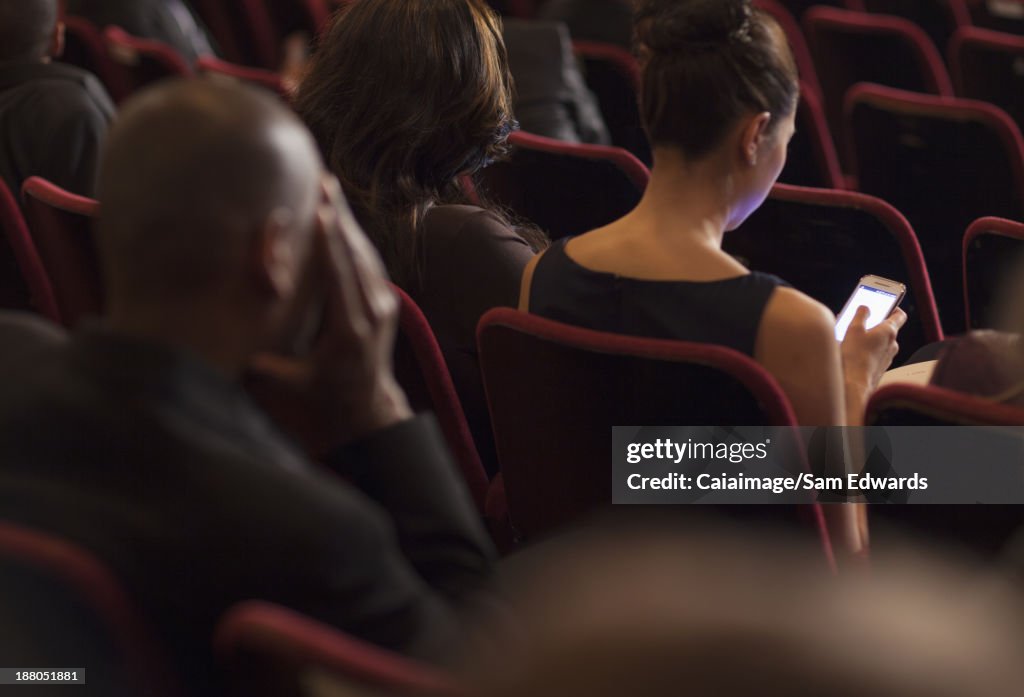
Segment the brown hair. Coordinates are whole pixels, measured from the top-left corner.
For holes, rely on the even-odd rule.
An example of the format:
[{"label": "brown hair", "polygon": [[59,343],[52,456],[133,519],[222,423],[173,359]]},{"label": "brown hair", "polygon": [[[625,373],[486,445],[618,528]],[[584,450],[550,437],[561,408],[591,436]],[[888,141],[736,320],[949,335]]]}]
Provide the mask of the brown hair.
[{"label": "brown hair", "polygon": [[296,107],[316,138],[329,168],[337,175],[360,221],[380,251],[395,281],[404,286],[419,277],[419,235],[426,211],[438,203],[467,203],[458,181],[460,175],[474,173],[508,153],[507,138],[515,126],[512,111],[512,83],[499,17],[481,0],[360,0],[341,10],[322,39],[307,76],[299,90]]},{"label": "brown hair", "polygon": [[643,119],[652,145],[678,147],[689,159],[698,159],[712,151],[738,119],[751,112],[770,112],[775,123],[795,110],[799,94],[799,80],[794,60],[780,28],[773,18],[752,6],[749,0],[638,0],[635,13],[636,41],[643,72],[641,99]]}]

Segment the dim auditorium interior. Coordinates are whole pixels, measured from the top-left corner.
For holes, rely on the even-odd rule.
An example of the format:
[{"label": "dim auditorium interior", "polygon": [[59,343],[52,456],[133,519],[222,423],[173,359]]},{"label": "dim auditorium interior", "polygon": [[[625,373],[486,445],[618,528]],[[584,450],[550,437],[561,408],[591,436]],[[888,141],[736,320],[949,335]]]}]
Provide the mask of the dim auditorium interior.
[{"label": "dim auditorium interior", "polygon": [[[1024,684],[1024,499],[1014,500],[1024,468],[1024,318],[1024,0],[0,0],[0,694],[125,696],[682,697],[862,696],[1009,697]],[[801,427],[905,428],[920,445],[969,428],[1011,435],[1007,462],[987,462],[984,448],[959,463],[958,482],[1003,466],[1011,483],[988,499],[915,505],[913,491],[873,497],[810,496],[772,505],[618,505],[617,427],[655,438],[682,426],[798,433]],[[850,296],[871,275],[902,288],[873,323]],[[795,468],[809,472],[814,453],[797,449]],[[833,336],[836,317],[849,312],[845,337]]]}]

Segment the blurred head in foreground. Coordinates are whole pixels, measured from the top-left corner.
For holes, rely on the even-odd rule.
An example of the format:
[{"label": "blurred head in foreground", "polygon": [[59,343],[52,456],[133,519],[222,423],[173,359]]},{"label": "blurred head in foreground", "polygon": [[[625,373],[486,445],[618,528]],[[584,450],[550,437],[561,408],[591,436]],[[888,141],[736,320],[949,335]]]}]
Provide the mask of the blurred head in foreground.
[{"label": "blurred head in foreground", "polygon": [[515,583],[516,618],[524,624],[516,638],[500,637],[465,663],[471,694],[493,697],[712,697],[791,697],[801,695],[840,697],[970,697],[1006,695],[1022,685],[1021,634],[1009,621],[1021,616],[1016,600],[998,586],[933,562],[906,562],[861,578],[829,577],[820,561],[795,555],[790,548],[762,540],[672,536],[660,533],[644,536],[614,534],[570,539],[551,548]]}]

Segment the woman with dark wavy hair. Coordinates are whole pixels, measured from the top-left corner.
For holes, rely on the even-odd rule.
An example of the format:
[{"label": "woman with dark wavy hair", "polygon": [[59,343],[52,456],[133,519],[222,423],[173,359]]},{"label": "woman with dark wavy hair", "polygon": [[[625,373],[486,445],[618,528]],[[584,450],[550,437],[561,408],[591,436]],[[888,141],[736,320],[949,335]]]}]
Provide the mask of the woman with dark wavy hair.
[{"label": "woman with dark wavy hair", "polygon": [[470,205],[460,186],[460,177],[473,174],[507,153],[507,137],[516,126],[512,111],[511,79],[500,21],[484,0],[360,0],[341,10],[322,39],[298,94],[296,106],[315,136],[331,171],[336,174],[363,227],[379,249],[394,281],[419,303],[437,335],[485,461],[493,461],[488,418],[476,359],[475,328],[481,315],[495,306],[515,306],[523,268],[544,244],[543,235],[532,229],[515,230],[500,211]]}]

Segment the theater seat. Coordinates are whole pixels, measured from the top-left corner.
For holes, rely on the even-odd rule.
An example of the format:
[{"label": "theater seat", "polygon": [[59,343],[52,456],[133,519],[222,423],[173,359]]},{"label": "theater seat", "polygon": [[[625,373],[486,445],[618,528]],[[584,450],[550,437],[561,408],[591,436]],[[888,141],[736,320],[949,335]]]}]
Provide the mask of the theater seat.
[{"label": "theater seat", "polygon": [[568,143],[520,132],[509,137],[513,150],[509,161],[494,164],[482,171],[477,182],[477,192],[487,199],[509,208],[518,215],[542,228],[554,239],[577,235],[607,224],[625,215],[638,204],[649,179],[649,171],[635,156],[619,148]]},{"label": "theater seat", "polygon": [[807,88],[815,91],[819,97],[821,88],[815,67],[805,37],[798,21],[786,6],[786,3],[775,0],[754,0],[753,4],[773,17],[785,34],[798,69],[800,80]]},{"label": "theater seat", "polygon": [[51,283],[56,306],[56,316],[64,326],[73,327],[86,315],[98,315],[103,306],[103,294],[93,228],[94,222],[99,213],[99,205],[97,201],[70,193],[39,177],[33,177],[24,182],[23,193],[25,216],[43,268]]},{"label": "theater seat", "polygon": [[71,542],[31,528],[8,522],[0,522],[0,629],[0,652],[9,666],[47,670],[84,669],[87,687],[76,686],[24,688],[33,694],[58,695],[81,691],[86,695],[174,697],[184,695],[179,677],[172,673],[166,655],[118,580],[92,555]]},{"label": "theater seat", "polygon": [[114,62],[109,53],[102,32],[90,21],[80,17],[69,16],[64,19],[65,25],[65,45],[60,60],[83,69],[96,75],[104,85],[113,101],[118,104],[126,98],[130,90],[125,81],[125,75]]},{"label": "theater seat", "polygon": [[802,83],[800,97],[795,118],[796,131],[789,145],[785,167],[779,178],[780,182],[793,185],[835,189],[847,189],[847,182],[841,170],[838,154],[817,91]]},{"label": "theater seat", "polygon": [[585,41],[573,41],[574,53],[583,66],[583,73],[587,86],[594,94],[614,145],[630,152],[648,166],[652,163],[651,149],[643,127],[638,102],[640,83],[640,68],[634,56],[628,51],[616,45]]},{"label": "theater seat", "polygon": [[132,36],[118,27],[110,26],[105,29],[103,35],[112,61],[121,75],[119,82],[124,85],[129,94],[161,79],[190,76],[193,72],[186,61],[171,47],[161,42]]},{"label": "theater seat", "polygon": [[[846,11],[817,6],[807,12],[804,24],[822,88],[824,107],[831,131],[839,143],[844,139],[843,106],[846,93],[855,84],[865,82],[925,93],[949,96],[953,93],[951,82],[941,56],[924,31],[911,21],[897,17]],[[839,151],[845,167],[848,153]]]},{"label": "theater seat", "polygon": [[218,624],[213,646],[237,694],[253,697],[290,697],[309,694],[306,688],[312,679],[329,683],[338,695],[405,695],[409,697],[453,697],[461,693],[455,681],[438,669],[416,662],[354,638],[340,631],[290,610],[268,603],[254,601],[241,604],[228,611]]},{"label": "theater seat", "polygon": [[893,15],[905,18],[915,23],[929,36],[937,50],[941,53],[945,52],[952,36],[959,28],[968,26],[972,23],[970,13],[964,0],[859,0],[863,5],[865,10],[872,13]]},{"label": "theater seat", "polygon": [[1000,218],[986,217],[974,222],[966,231],[963,242],[963,275],[967,329],[997,328],[999,322],[1000,298],[1014,303],[1018,301],[1013,295],[1006,295],[1015,288],[1011,283],[1019,278],[1024,260],[1024,224]]},{"label": "theater seat", "polygon": [[915,233],[903,216],[884,201],[858,193],[776,185],[766,202],[736,230],[726,233],[722,248],[753,270],[776,274],[838,314],[863,275],[878,275],[904,283],[909,290],[901,306],[910,316],[899,337],[900,351],[895,363],[900,364],[922,346],[943,339],[943,333],[932,292],[931,280]]},{"label": "theater seat", "polygon": [[0,227],[3,231],[3,257],[0,261],[3,271],[3,277],[0,281],[0,304],[6,309],[26,310],[33,309],[54,322],[60,322],[60,315],[49,276],[46,271],[16,200],[5,184],[0,180]]},{"label": "theater seat", "polygon": [[[529,541],[579,521],[612,502],[612,428],[616,426],[793,426],[796,422],[790,403],[773,378],[751,359],[731,349],[711,345],[623,336],[582,329],[507,308],[496,308],[482,317],[478,330],[480,358],[512,525],[522,539]],[[827,557],[831,551],[818,506],[808,506],[809,515]]]},{"label": "theater seat", "polygon": [[1024,54],[1024,37],[1010,35],[973,27],[965,27],[955,34],[950,45],[949,59],[957,95],[966,98],[989,102],[1007,111],[1019,127],[1024,127]]},{"label": "theater seat", "polygon": [[1024,140],[1012,119],[1003,111],[987,103],[917,94],[870,85],[858,85],[849,93],[846,111],[855,174],[861,191],[884,199],[906,215],[917,235],[930,272],[933,289],[946,334],[956,334],[964,329],[964,306],[962,282],[962,243],[964,231],[972,221],[987,215],[1021,220],[1024,213]]},{"label": "theater seat", "polygon": [[[887,549],[905,550],[908,533],[944,549],[961,551],[981,558],[998,559],[1024,523],[1021,507],[1014,505],[888,505],[871,506],[872,528],[872,549],[883,555]],[[891,385],[879,389],[868,402],[865,424],[870,426],[899,427],[1024,426],[1024,409],[994,402],[932,386]],[[1019,427],[1002,434],[1019,440]],[[978,441],[979,457],[983,457],[984,448],[983,441]],[[966,458],[962,467],[971,468],[974,462]],[[990,436],[1001,437],[998,431],[991,431]]]},{"label": "theater seat", "polygon": [[196,64],[196,70],[199,74],[225,77],[268,89],[276,94],[287,102],[291,100],[291,92],[285,85],[280,74],[272,71],[230,63],[211,56],[204,56],[199,58]]}]

